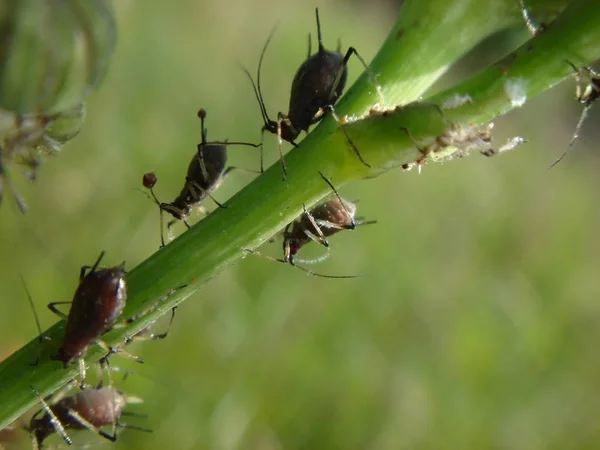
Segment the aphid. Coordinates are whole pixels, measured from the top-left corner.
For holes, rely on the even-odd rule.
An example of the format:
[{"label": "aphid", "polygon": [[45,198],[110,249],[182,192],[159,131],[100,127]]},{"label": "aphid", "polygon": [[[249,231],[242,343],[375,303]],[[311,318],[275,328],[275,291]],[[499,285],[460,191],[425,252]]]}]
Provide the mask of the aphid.
[{"label": "aphid", "polygon": [[[565,62],[571,66],[577,84],[576,89],[576,100],[583,105],[583,109],[579,119],[576,125],[574,133],[569,143],[567,150],[555,161],[549,166],[552,168],[565,158],[578,137],[582,126],[592,105],[600,96],[600,72],[590,66],[578,68],[569,61]],[[525,6],[523,0],[518,0],[519,5],[525,21],[530,32],[535,36],[547,29],[548,25],[541,23],[537,26],[533,21],[529,12]],[[584,76],[588,78],[583,80]]]},{"label": "aphid", "polygon": [[[568,60],[567,62],[573,69],[575,78],[577,83],[576,90],[576,100],[583,105],[583,109],[568,147],[567,150],[549,167],[551,168],[560,162],[567,154],[579,136],[583,123],[592,105],[600,96],[600,72],[591,67],[583,67],[579,69]],[[582,82],[582,74],[586,75],[588,79]]]},{"label": "aphid", "polygon": [[[327,278],[355,278],[355,276],[333,276],[319,274],[297,265],[298,262],[306,264],[318,263],[326,259],[329,255],[329,243],[327,238],[343,230],[352,230],[361,225],[373,224],[377,221],[362,221],[363,217],[356,217],[356,204],[341,198],[334,186],[320,171],[320,176],[330,187],[334,193],[336,198],[322,203],[309,210],[304,209],[303,214],[297,219],[286,226],[283,233],[283,258],[273,258],[248,249],[244,249],[245,252],[262,256],[269,259],[284,263],[288,263],[312,275]],[[313,241],[328,249],[323,256],[309,260],[300,259],[296,258],[297,253],[307,244]]]},{"label": "aphid", "polygon": [[[127,293],[126,288],[124,263],[118,266],[107,268],[99,268],[100,261],[104,255],[103,251],[93,266],[85,266],[81,268],[78,287],[71,302],[55,302],[48,304],[48,308],[60,317],[66,320],[65,332],[62,344],[53,358],[62,362],[65,368],[77,360],[79,364],[81,377],[81,387],[85,387],[85,365],[83,357],[91,345],[98,344],[104,348],[109,354],[116,352],[107,344],[101,340],[101,335],[112,329],[126,304]],[[72,304],[68,315],[57,309],[57,305]],[[139,358],[124,351],[119,351],[125,355],[143,363]]]},{"label": "aphid", "polygon": [[[86,429],[95,433],[102,437],[114,442],[117,438],[116,428],[124,428],[135,429],[140,431],[151,432],[151,430],[133,425],[120,422],[120,417],[127,414],[124,410],[127,404],[143,403],[140,398],[127,395],[112,387],[99,386],[95,388],[83,390],[71,396],[66,396],[66,391],[60,393],[50,401],[46,401],[32,388],[33,392],[38,398],[43,408],[34,414],[26,428],[30,433],[34,450],[42,448],[43,441],[53,433],[58,433],[69,446],[73,443],[65,430],[69,429],[80,430]],[[100,429],[106,426],[112,426],[112,434]]]},{"label": "aphid", "polygon": [[[318,53],[311,55],[311,43],[309,34],[309,46],[308,57],[302,64],[296,73],[292,83],[288,115],[279,112],[276,121],[269,118],[261,90],[260,75],[263,58],[273,33],[268,38],[260,55],[256,83],[249,72],[244,68],[245,72],[251,80],[255,94],[259,104],[264,124],[260,133],[267,131],[278,136],[278,145],[283,173],[283,178],[286,179],[287,171],[282,149],[283,139],[296,147],[295,141],[302,131],[308,132],[309,127],[318,122],[329,112],[336,121],[341,124],[334,110],[334,105],[343,92],[347,79],[347,63],[351,56],[355,55],[365,68],[377,90],[381,100],[382,95],[373,75],[365,61],[358,53],[354,47],[349,47],[345,55],[341,55],[341,43],[335,51],[326,50],[323,45],[318,7],[316,13],[318,44]],[[347,134],[342,125],[340,126],[355,153],[365,166],[371,167],[364,159]],[[263,167],[261,149],[261,172]]]},{"label": "aphid", "polygon": [[257,173],[253,171],[232,166],[227,167],[227,145],[245,145],[255,147],[262,147],[262,144],[254,144],[245,142],[207,141],[207,131],[204,125],[206,114],[205,109],[200,109],[197,114],[201,121],[202,135],[202,142],[198,144],[197,151],[189,165],[184,185],[178,197],[171,203],[160,202],[152,189],[158,180],[154,173],[146,173],[143,177],[143,185],[150,191],[152,198],[159,207],[160,211],[161,235],[161,244],[165,245],[163,233],[163,210],[175,217],[167,225],[169,235],[172,226],[177,220],[181,220],[190,229],[190,225],[186,219],[191,214],[192,206],[204,211],[200,204],[209,196],[220,208],[225,207],[210,194],[217,189],[228,174],[235,170]]}]

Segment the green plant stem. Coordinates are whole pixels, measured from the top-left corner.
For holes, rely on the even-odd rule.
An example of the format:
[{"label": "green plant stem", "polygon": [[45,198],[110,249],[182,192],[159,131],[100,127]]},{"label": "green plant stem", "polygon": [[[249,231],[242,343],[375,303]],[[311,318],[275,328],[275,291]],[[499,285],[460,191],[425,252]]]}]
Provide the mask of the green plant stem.
[{"label": "green plant stem", "polygon": [[[196,287],[200,286],[243,256],[242,248],[255,248],[270,238],[301,213],[303,205],[310,206],[329,193],[329,187],[317,176],[320,170],[338,186],[352,180],[361,179],[402,164],[413,162],[422,156],[406,133],[406,127],[421,142],[430,143],[450,126],[432,103],[416,103],[384,113],[373,113],[359,120],[349,118],[346,129],[372,170],[361,164],[334,121],[329,116],[293,150],[286,156],[289,172],[288,180],[282,183],[279,163],[273,166],[230,199],[226,208],[217,210],[129,272],[127,278],[129,297],[124,317],[138,314],[174,287],[194,282],[193,286],[170,297],[157,309],[126,328],[112,331],[105,336],[108,344],[116,346],[182,301]],[[484,2],[456,0],[447,7],[455,20],[448,20],[448,14],[433,15],[448,2],[426,2],[422,0],[408,0],[400,15],[400,19],[372,65],[386,94],[386,103],[419,95],[453,59],[464,53],[486,34],[481,25],[466,26],[472,22],[480,22],[485,11],[494,10],[495,25],[504,27],[517,22],[520,12],[510,2],[491,0]],[[458,123],[481,123],[516,106],[505,93],[506,77],[523,78],[529,98],[554,85],[571,72],[565,58],[584,66],[600,56],[600,9],[592,0],[576,0],[545,32],[505,59],[500,67],[495,65],[455,87],[433,97],[431,101],[441,101],[457,93],[469,94],[473,102],[447,111],[447,117]],[[35,339],[0,364],[0,429],[37,402],[29,387],[33,385],[43,396],[51,393],[77,374],[76,366],[64,370],[48,356],[56,352],[64,324],[62,320],[46,332],[55,342],[43,346],[40,365],[34,368],[27,365],[36,359],[38,345]],[[337,107],[338,114],[366,113],[376,98],[373,88],[362,77]],[[425,59],[426,51],[405,48],[432,34],[438,38],[447,35],[446,47],[452,51],[446,62],[442,50]],[[439,64],[439,70],[427,69],[428,82],[408,81],[412,72],[406,66],[408,60],[418,74],[422,64]],[[94,348],[87,353],[86,361],[91,364],[104,354],[102,350]],[[466,16],[458,13],[461,6],[476,8]],[[410,54],[421,54],[421,59],[409,60]],[[417,86],[409,89],[410,95],[402,93],[407,85]],[[424,10],[418,15],[418,5],[423,5]],[[430,20],[416,20],[421,17],[435,17]],[[464,30],[471,30],[475,36],[468,36]],[[451,29],[463,30],[454,36]],[[412,21],[411,26],[397,25]],[[429,43],[426,49],[438,48]],[[401,38],[395,38],[402,27]],[[449,27],[445,34],[439,29]]]}]

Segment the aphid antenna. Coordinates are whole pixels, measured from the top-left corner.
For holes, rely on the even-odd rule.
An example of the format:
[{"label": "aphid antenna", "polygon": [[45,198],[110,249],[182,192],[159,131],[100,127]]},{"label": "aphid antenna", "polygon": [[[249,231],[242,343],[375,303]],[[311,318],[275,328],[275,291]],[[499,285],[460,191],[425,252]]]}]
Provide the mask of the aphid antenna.
[{"label": "aphid antenna", "polygon": [[29,304],[33,313],[33,314],[38,332],[38,349],[36,358],[35,362],[29,364],[35,366],[39,365],[41,359],[42,343],[45,340],[50,340],[50,338],[44,335],[42,331],[40,321],[31,295],[25,280],[22,274],[20,274],[20,278],[27,296]]},{"label": "aphid antenna", "polygon": [[[165,247],[164,230],[164,203],[159,201],[155,193],[153,188],[157,181],[156,175],[152,172],[149,172],[143,175],[143,186],[151,193],[149,194],[146,192],[139,189],[142,192],[152,201],[159,207],[159,214],[160,218],[159,220],[161,240],[161,247]],[[189,226],[184,219],[184,223]],[[170,227],[168,224],[168,228],[170,231]]]},{"label": "aphid antenna", "polygon": [[326,51],[325,50],[325,49],[322,42],[322,33],[319,16],[318,7],[316,9],[316,14],[317,32],[319,51],[320,52]]},{"label": "aphid antenna", "polygon": [[273,257],[250,249],[241,249],[245,253],[255,255],[269,260],[278,262],[288,264],[308,274],[313,276],[322,278],[341,279],[348,279],[357,278],[361,275],[331,275],[321,274],[308,269],[299,265],[295,264],[293,260]]},{"label": "aphid antenna", "polygon": [[261,115],[263,119],[265,129],[273,130],[276,125],[275,121],[269,118],[266,108],[260,82],[262,62],[268,46],[278,26],[276,24],[271,31],[264,45],[260,55],[257,72],[256,83],[248,70],[242,65],[240,66],[250,80],[261,111]]}]

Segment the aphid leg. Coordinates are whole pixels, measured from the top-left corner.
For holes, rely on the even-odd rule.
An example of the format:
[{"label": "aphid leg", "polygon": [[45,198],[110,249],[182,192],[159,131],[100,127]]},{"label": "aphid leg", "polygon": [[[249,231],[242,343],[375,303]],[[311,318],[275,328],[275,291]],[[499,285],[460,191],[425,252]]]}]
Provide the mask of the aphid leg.
[{"label": "aphid leg", "polygon": [[282,263],[289,263],[289,260],[278,258],[268,255],[262,253],[255,250],[250,249],[246,248],[241,248],[242,252],[246,254],[250,254],[261,257],[265,259]]},{"label": "aphid leg", "polygon": [[[137,334],[126,339],[124,345],[128,345],[130,342],[137,341],[143,341],[164,339],[167,337],[171,329],[173,321],[174,321],[175,313],[177,306],[172,309],[171,317],[167,329],[162,333],[157,334],[153,333],[147,334]],[[126,324],[129,324],[139,319],[139,315],[131,318],[126,321]]]},{"label": "aphid leg", "polygon": [[[366,62],[358,53],[354,47],[349,47],[344,57],[344,69],[347,64],[350,57],[354,54],[359,60],[363,66],[372,84],[376,89],[379,101],[379,106],[383,107],[385,105],[385,101],[381,87],[378,83],[374,74]],[[331,96],[337,87],[342,76],[342,71],[339,72],[336,78],[336,82],[333,89]]]},{"label": "aphid leg", "polygon": [[[346,130],[344,125],[335,112],[333,105],[328,105],[324,107],[327,111],[329,111],[332,116],[337,123],[344,134],[349,144],[358,157],[362,164],[370,168],[372,166],[366,162],[360,153],[358,149],[351,139]],[[319,113],[316,114],[319,115]]]},{"label": "aphid leg", "polygon": [[330,180],[326,178],[324,174],[320,171],[319,172],[319,173],[322,178],[328,185],[334,193],[342,206],[349,217],[351,217],[351,225],[343,227],[341,228],[346,229],[354,229],[356,226],[354,219],[348,210],[345,203],[339,194],[337,190],[333,185]]},{"label": "aphid leg", "polygon": [[80,381],[81,379],[80,385],[80,389],[84,390],[86,386],[85,382],[86,376],[86,367],[85,362],[83,358],[78,359],[78,364],[80,375]]},{"label": "aphid leg", "polygon": [[144,363],[143,359],[137,356],[132,354],[120,347],[113,347],[109,345],[105,342],[100,340],[96,343],[108,353],[102,359],[107,359],[110,355],[118,353],[131,359],[139,363]]},{"label": "aphid leg", "polygon": [[[283,152],[283,141],[281,133],[281,123],[286,120],[290,122],[284,114],[280,112],[278,115],[277,126],[278,148],[283,173],[282,177],[285,181],[287,177],[287,168],[284,157]],[[296,146],[296,144],[292,142],[293,145]]]},{"label": "aphid leg", "polygon": [[[264,129],[261,135],[261,144],[256,144],[248,142],[232,141],[212,141],[208,144],[216,144],[228,146],[235,145],[243,145],[261,149],[261,168],[260,172],[254,170],[248,169],[243,169],[250,173],[264,173],[263,160],[263,143],[262,139],[264,135]],[[208,174],[204,173],[204,168],[203,170],[203,174],[207,180]]]},{"label": "aphid leg", "polygon": [[[68,445],[72,445],[72,441],[67,434],[63,426],[48,404],[32,386],[31,388],[34,394],[38,399],[42,406],[42,408],[36,415],[43,411],[50,417],[50,420],[54,429],[63,439]],[[34,449],[40,449],[40,444],[35,435],[35,430],[30,430],[31,432],[32,443]]]},{"label": "aphid leg", "polygon": [[212,199],[219,208],[226,208],[228,207],[222,204],[218,201],[205,189],[192,179],[188,177],[186,177],[186,181],[189,185],[189,186],[194,188],[195,189],[196,189],[208,197]]},{"label": "aphid leg", "polygon": [[329,244],[322,231],[320,227],[312,214],[307,210],[305,205],[303,203],[303,214],[307,217],[317,234],[317,235],[306,229],[305,228],[304,233],[312,240],[325,247],[329,247]]},{"label": "aphid leg", "polygon": [[311,55],[312,49],[312,40],[311,33],[309,33],[308,36],[308,52],[307,57],[308,59]]},{"label": "aphid leg", "polygon": [[517,3],[523,16],[523,18],[529,30],[534,37],[545,28],[544,24],[536,25],[531,16],[529,11],[525,5],[524,0],[517,0]]},{"label": "aphid leg", "polygon": [[[123,429],[130,429],[149,433],[153,432],[153,430],[135,425],[120,422],[116,422],[116,426]],[[125,415],[123,412],[121,415]]]},{"label": "aphid leg", "polygon": [[91,423],[85,419],[78,413],[72,409],[68,409],[68,415],[73,419],[78,422],[81,426],[89,430],[110,441],[115,442],[117,438],[116,432],[111,435],[100,429],[96,427]]},{"label": "aphid leg", "polygon": [[203,152],[201,149],[202,145],[198,145],[198,152],[196,156],[197,160],[198,159],[203,178],[205,180],[209,179],[209,174],[205,164]]},{"label": "aphid leg", "polygon": [[309,259],[297,258],[295,257],[293,258],[294,264],[292,265],[296,265],[297,263],[306,264],[315,264],[320,263],[326,260],[330,257],[331,253],[330,248],[328,247],[323,255],[319,256],[315,258]]},{"label": "aphid leg", "polygon": [[21,279],[22,283],[27,295],[28,301],[33,313],[37,328],[38,332],[38,347],[37,354],[35,362],[29,364],[32,366],[37,366],[41,360],[42,342],[45,340],[50,340],[50,338],[44,335],[42,332],[41,326],[33,300],[26,283],[24,278],[21,274]]},{"label": "aphid leg", "polygon": [[102,251],[93,266],[85,265],[81,267],[80,272],[79,279],[80,283],[85,277],[87,272],[89,269],[91,274],[92,273],[99,267],[100,262],[102,259],[106,251]]},{"label": "aphid leg", "polygon": [[[159,221],[161,240],[161,248],[165,246],[164,233],[163,235],[164,229],[164,217],[163,212],[165,209],[165,205],[159,201],[153,189],[154,182],[150,186],[145,186],[150,193],[150,195],[146,192],[140,189],[141,192],[143,193],[152,201],[159,207],[159,214],[160,218]],[[144,175],[151,175],[155,175],[152,173]]]},{"label": "aphid leg", "polygon": [[72,304],[72,302],[70,301],[65,301],[63,302],[53,302],[48,304],[47,306],[50,310],[51,311],[62,319],[67,320],[68,316],[68,315],[59,310],[56,306],[57,305],[61,305]]},{"label": "aphid leg", "polygon": [[263,254],[254,250],[248,249],[241,249],[245,253],[255,255],[261,257],[265,259],[282,263],[290,264],[294,267],[299,269],[310,275],[323,278],[342,279],[347,279],[356,278],[359,276],[343,276],[345,275],[340,276],[320,274],[312,271],[301,266],[295,264],[292,259],[282,259]]},{"label": "aphid leg", "polygon": [[259,174],[260,172],[251,169],[243,168],[235,166],[228,166],[224,171],[221,178],[225,179],[230,173],[235,171],[253,174]]}]

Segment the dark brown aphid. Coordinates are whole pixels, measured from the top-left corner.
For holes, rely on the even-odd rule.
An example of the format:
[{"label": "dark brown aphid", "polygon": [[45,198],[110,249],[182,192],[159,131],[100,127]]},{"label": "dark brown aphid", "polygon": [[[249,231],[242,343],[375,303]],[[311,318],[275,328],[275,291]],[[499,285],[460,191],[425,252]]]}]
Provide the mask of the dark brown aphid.
[{"label": "dark brown aphid", "polygon": [[[99,344],[111,354],[116,351],[100,339],[102,335],[113,328],[125,305],[127,296],[124,263],[118,266],[109,268],[99,268],[99,264],[104,254],[103,251],[93,266],[85,266],[81,268],[78,287],[71,302],[55,302],[48,304],[48,308],[60,317],[66,320],[65,331],[63,342],[54,358],[62,362],[66,368],[75,361],[79,362],[83,389],[85,377],[85,365],[82,358],[92,344]],[[72,304],[68,315],[57,309],[57,305]],[[121,350],[123,354],[141,362],[139,358]]]},{"label": "dark brown aphid", "polygon": [[160,209],[161,234],[161,244],[165,245],[163,233],[163,210],[175,217],[167,224],[168,232],[176,221],[181,220],[189,229],[190,225],[186,219],[191,213],[193,207],[203,210],[201,204],[208,196],[220,207],[225,207],[210,194],[217,189],[228,174],[235,170],[257,173],[253,171],[232,166],[227,167],[227,145],[244,145],[261,148],[262,144],[254,144],[245,142],[207,141],[207,131],[204,125],[206,111],[201,108],[197,114],[201,121],[202,135],[202,142],[198,144],[197,151],[189,165],[184,185],[178,197],[171,203],[160,202],[152,189],[158,180],[154,173],[146,173],[143,177],[143,184],[150,192],[153,199]]},{"label": "dark brown aphid", "polygon": [[[297,219],[286,226],[283,233],[283,249],[284,257],[280,259],[267,256],[251,250],[245,250],[246,252],[259,255],[283,263],[288,263],[312,275],[328,278],[355,278],[355,276],[339,276],[321,275],[297,265],[297,262],[308,264],[320,262],[329,257],[329,243],[327,238],[343,230],[352,230],[361,225],[373,224],[377,221],[362,221],[360,217],[356,217],[356,204],[341,198],[334,186],[320,171],[320,176],[331,188],[335,195],[335,198],[322,203],[309,210],[304,209],[303,214]],[[302,260],[295,258],[299,251],[312,240],[328,249],[327,253],[321,257],[309,260]]]},{"label": "dark brown aphid", "polygon": [[[375,85],[374,77],[364,59],[359,55],[354,47],[349,47],[345,55],[341,54],[340,44],[335,52],[327,50],[323,47],[318,8],[316,8],[316,15],[318,39],[318,52],[311,56],[310,34],[308,57],[302,64],[296,73],[292,83],[288,115],[279,112],[276,121],[269,118],[263,98],[260,81],[260,75],[263,58],[272,36],[272,32],[267,40],[260,56],[256,84],[248,71],[244,69],[251,81],[259,104],[264,124],[261,132],[267,131],[278,136],[279,140],[279,150],[284,180],[287,174],[287,170],[282,150],[282,141],[284,140],[297,147],[295,141],[302,131],[308,132],[309,127],[322,119],[328,111],[340,125],[341,123],[334,110],[334,105],[343,92],[347,79],[347,63],[351,56],[355,55],[366,69]],[[362,157],[346,133],[348,141],[361,162],[368,167],[372,167]],[[261,172],[263,167],[261,155]],[[343,127],[342,132],[347,133]],[[378,86],[378,93],[381,94]]]},{"label": "dark brown aphid", "polygon": [[[120,417],[125,414],[124,409],[127,404],[142,403],[141,399],[127,395],[112,387],[100,387],[83,390],[71,396],[66,396],[64,392],[55,397],[51,402],[47,402],[38,395],[37,391],[33,390],[42,405],[41,409],[33,416],[27,429],[30,433],[34,450],[42,448],[43,441],[54,433],[58,433],[69,446],[73,443],[65,431],[69,429],[78,430],[87,429],[113,442],[117,440],[116,428],[127,428],[150,432],[151,430],[120,422]],[[101,429],[106,426],[112,426],[112,435]]]}]

